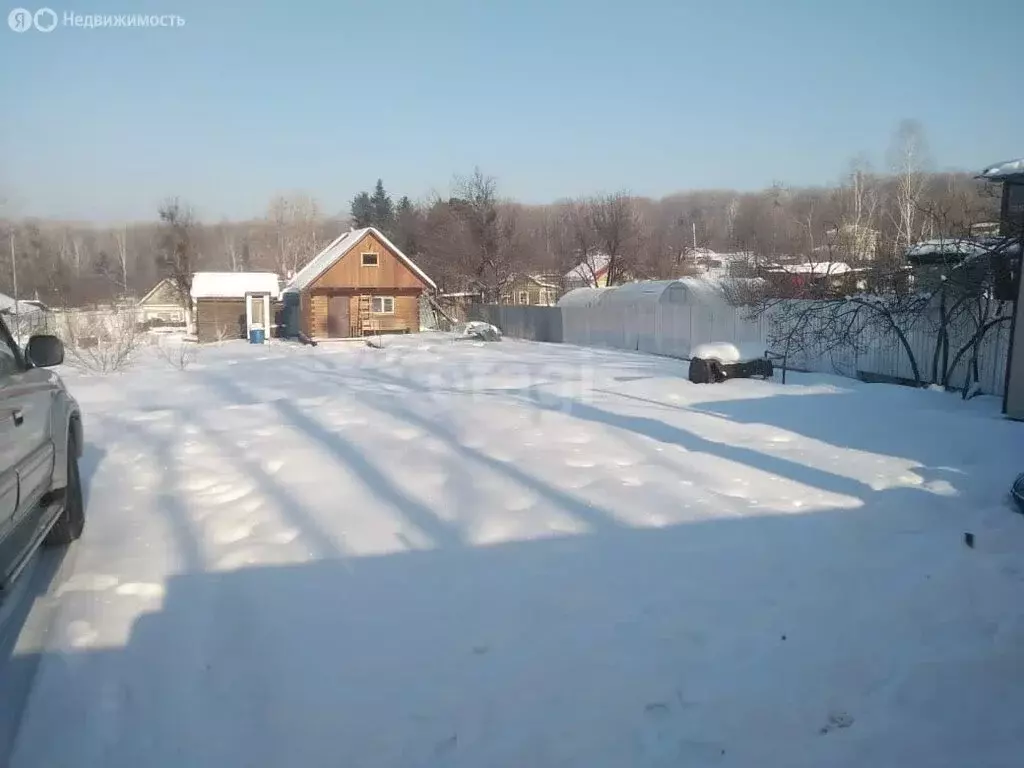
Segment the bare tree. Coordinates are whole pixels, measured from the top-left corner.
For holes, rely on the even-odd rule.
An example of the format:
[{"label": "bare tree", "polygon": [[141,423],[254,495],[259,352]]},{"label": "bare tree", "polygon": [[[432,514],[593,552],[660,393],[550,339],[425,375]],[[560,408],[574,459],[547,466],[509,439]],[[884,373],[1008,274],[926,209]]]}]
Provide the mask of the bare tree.
[{"label": "bare tree", "polygon": [[273,199],[268,207],[267,218],[274,232],[276,251],[275,265],[278,272],[284,275],[293,274],[313,257],[318,250],[321,215],[318,203],[310,196],[300,193],[289,196],[279,195]]},{"label": "bare tree", "polygon": [[470,248],[468,268],[471,281],[487,300],[499,299],[504,287],[514,274],[517,264],[517,211],[513,206],[498,203],[496,180],[476,168],[470,177],[455,179],[454,194],[448,204],[464,227]]},{"label": "bare tree", "polygon": [[122,226],[114,229],[113,234],[116,246],[117,256],[120,273],[120,289],[123,296],[129,294],[128,283],[128,229],[126,224]]},{"label": "bare tree", "polygon": [[586,220],[591,231],[592,240],[598,251],[607,259],[607,285],[616,285],[630,276],[635,268],[640,244],[640,222],[633,199],[625,191],[596,196],[588,201],[586,209]]},{"label": "bare tree", "polygon": [[198,225],[190,208],[176,197],[165,202],[159,210],[161,225],[157,256],[158,265],[162,273],[172,280],[182,301],[186,316],[186,326],[193,332],[192,303],[191,297],[192,277],[196,270],[197,258],[196,238]]},{"label": "bare tree", "polygon": [[897,231],[896,240],[897,247],[908,248],[913,244],[917,236],[917,215],[926,183],[926,171],[929,161],[927,144],[923,127],[917,120],[903,120],[898,127],[888,152],[889,166],[895,177],[895,205],[891,215]]}]

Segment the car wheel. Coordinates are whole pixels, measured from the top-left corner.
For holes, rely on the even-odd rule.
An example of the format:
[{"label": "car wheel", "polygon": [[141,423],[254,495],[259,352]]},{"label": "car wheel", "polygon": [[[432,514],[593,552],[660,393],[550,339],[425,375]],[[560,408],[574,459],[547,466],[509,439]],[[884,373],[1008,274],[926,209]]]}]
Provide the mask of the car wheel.
[{"label": "car wheel", "polygon": [[73,441],[69,441],[68,452],[67,486],[65,490],[64,507],[60,515],[48,534],[44,542],[45,546],[65,546],[76,540],[81,536],[84,526],[84,503],[75,445]]}]

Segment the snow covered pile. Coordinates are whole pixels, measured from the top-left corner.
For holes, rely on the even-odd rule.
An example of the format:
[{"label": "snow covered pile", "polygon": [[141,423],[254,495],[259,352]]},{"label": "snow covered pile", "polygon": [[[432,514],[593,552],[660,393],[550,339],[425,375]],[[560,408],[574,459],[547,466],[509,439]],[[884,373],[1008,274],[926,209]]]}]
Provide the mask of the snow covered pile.
[{"label": "snow covered pile", "polygon": [[474,339],[482,341],[501,341],[502,337],[502,333],[500,329],[493,325],[482,321],[471,321],[455,327],[454,332],[458,337],[463,338]]},{"label": "snow covered pile", "polygon": [[36,673],[13,748],[0,737],[0,764],[20,768],[431,766],[860,768],[1018,766],[1024,753],[1024,602],[1024,516],[1013,513],[1006,495],[1024,457],[1024,425],[999,419],[999,401],[794,373],[788,386],[739,378],[726,387],[702,387],[679,380],[680,361],[617,351],[519,342],[473,346],[439,333],[390,338],[385,351],[358,345],[216,344],[183,372],[156,358],[118,376],[66,376],[87,423],[82,469],[89,500],[88,527],[37,604],[53,607],[34,643],[19,641],[9,663]]},{"label": "snow covered pile", "polygon": [[755,342],[713,342],[695,345],[691,348],[689,357],[692,359],[696,358],[714,360],[728,364],[749,361],[765,357],[766,348],[763,343]]}]

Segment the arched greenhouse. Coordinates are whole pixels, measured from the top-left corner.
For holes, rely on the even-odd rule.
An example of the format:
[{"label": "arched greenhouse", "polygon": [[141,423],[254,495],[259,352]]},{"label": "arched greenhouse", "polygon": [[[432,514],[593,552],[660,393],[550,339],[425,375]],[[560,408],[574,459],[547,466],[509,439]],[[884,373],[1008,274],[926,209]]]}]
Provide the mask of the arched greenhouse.
[{"label": "arched greenhouse", "polygon": [[749,281],[685,278],[677,280],[635,282],[611,288],[582,288],[569,292],[557,304],[562,310],[563,340],[568,343],[624,349],[685,358],[693,345],[715,341],[744,342],[763,342],[765,338],[763,323],[748,318],[746,310],[729,302],[730,293]]}]

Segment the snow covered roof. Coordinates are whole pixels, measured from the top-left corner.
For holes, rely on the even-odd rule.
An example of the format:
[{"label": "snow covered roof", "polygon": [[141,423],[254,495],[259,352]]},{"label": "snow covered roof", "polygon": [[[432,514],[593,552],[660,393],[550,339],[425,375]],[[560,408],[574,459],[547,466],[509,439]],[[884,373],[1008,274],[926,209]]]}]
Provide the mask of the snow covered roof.
[{"label": "snow covered roof", "polygon": [[839,275],[848,273],[854,271],[851,266],[843,262],[803,262],[794,264],[778,265],[771,267],[771,271],[796,274],[831,275]]},{"label": "snow covered roof", "polygon": [[974,238],[938,238],[920,242],[914,245],[905,252],[905,256],[908,261],[920,264],[954,260],[959,261],[978,258],[999,253],[1007,255],[1017,255],[1020,251],[1020,243],[1014,239],[997,236],[981,236]]},{"label": "snow covered roof", "polygon": [[558,290],[558,286],[546,279],[544,275],[528,275],[527,277],[536,284],[541,287]]},{"label": "snow covered roof", "polygon": [[287,293],[300,291],[308,287],[326,271],[348,253],[367,233],[372,233],[427,285],[436,290],[436,285],[420,268],[381,232],[372,226],[350,231],[339,236],[321,251],[292,278],[284,289]]},{"label": "snow covered roof", "polygon": [[718,253],[710,248],[700,247],[695,248],[691,247],[684,250],[685,254],[695,259],[717,259],[720,257]]},{"label": "snow covered roof", "polygon": [[1024,178],[1024,159],[1016,159],[1018,160],[1006,161],[995,164],[983,170],[981,176],[987,179],[1004,179],[1018,177]]},{"label": "snow covered roof", "polygon": [[608,268],[610,261],[610,256],[606,254],[601,253],[592,255],[568,272],[565,276],[567,280],[574,281],[594,281],[595,275],[599,275]]},{"label": "snow covered roof", "polygon": [[20,300],[16,301],[12,298],[4,294],[0,293],[0,314],[14,314],[16,313],[20,315],[46,311],[47,309],[46,305],[41,302],[28,300]]},{"label": "snow covered roof", "polygon": [[278,275],[268,272],[198,272],[193,275],[191,291],[192,298],[243,298],[250,293],[269,293],[272,298],[277,298],[280,292]]}]

